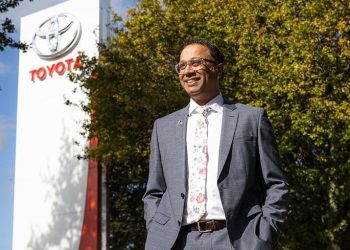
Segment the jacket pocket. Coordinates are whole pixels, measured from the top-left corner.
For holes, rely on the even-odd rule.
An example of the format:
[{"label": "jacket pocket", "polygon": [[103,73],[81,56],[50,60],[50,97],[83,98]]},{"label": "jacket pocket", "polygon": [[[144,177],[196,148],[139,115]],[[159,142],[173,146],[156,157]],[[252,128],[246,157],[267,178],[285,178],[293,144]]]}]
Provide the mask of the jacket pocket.
[{"label": "jacket pocket", "polygon": [[253,141],[257,139],[257,138],[252,135],[236,135],[233,139],[233,143],[238,142]]},{"label": "jacket pocket", "polygon": [[159,224],[163,225],[167,223],[170,218],[170,217],[162,213],[158,212],[156,212],[152,220],[153,222],[157,222]]}]

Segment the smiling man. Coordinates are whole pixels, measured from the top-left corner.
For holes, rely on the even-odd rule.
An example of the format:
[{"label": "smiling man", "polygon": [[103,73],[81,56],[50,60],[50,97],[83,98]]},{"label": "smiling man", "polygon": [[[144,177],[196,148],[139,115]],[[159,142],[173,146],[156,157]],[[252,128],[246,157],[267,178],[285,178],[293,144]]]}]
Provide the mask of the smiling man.
[{"label": "smiling man", "polygon": [[178,250],[183,249],[190,250],[201,249],[224,250],[228,249],[257,250],[272,249],[280,233],[280,226],[284,221],[284,217],[287,211],[287,183],[282,173],[279,154],[270,123],[264,110],[237,103],[229,103],[223,97],[220,91],[220,82],[223,77],[224,57],[218,48],[207,41],[198,39],[187,42],[181,51],[179,63],[175,66],[181,85],[191,98],[187,107],[159,119],[155,121],[151,142],[151,152],[147,188],[143,199],[145,207],[145,216],[147,231],[146,250]]}]

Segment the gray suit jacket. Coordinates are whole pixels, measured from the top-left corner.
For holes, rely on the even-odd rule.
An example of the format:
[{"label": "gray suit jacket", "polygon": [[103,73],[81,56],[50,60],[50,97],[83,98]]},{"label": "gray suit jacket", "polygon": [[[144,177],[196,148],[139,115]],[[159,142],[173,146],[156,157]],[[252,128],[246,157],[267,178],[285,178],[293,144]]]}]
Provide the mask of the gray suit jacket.
[{"label": "gray suit jacket", "polygon": [[[230,240],[232,244],[232,249],[249,250],[257,250],[272,249],[280,232],[279,226],[284,220],[288,205],[287,198],[287,183],[282,173],[279,155],[271,125],[264,110],[236,103],[237,104],[224,104],[221,138],[219,152],[219,162],[217,183],[226,218],[227,228]],[[186,128],[189,105],[187,107],[155,121],[151,142],[151,150],[149,170],[149,177],[145,194],[143,198],[144,204],[144,215],[146,222],[147,231],[146,250],[170,250],[175,242],[180,230],[185,202],[187,193],[186,186],[187,179],[186,174],[187,163],[186,152]]]}]

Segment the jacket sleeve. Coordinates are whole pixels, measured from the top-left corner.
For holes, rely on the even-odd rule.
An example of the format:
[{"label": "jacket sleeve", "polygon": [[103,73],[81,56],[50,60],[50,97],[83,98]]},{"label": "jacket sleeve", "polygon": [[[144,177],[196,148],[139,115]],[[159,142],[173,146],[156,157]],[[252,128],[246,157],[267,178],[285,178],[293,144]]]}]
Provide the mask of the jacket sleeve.
[{"label": "jacket sleeve", "polygon": [[145,193],[143,197],[144,207],[144,218],[146,222],[146,228],[148,229],[151,221],[155,214],[161,199],[166,189],[166,186],[164,178],[162,165],[161,161],[161,157],[158,140],[157,126],[158,126],[157,119],[154,124],[151,140],[150,147],[150,152],[149,173],[148,180]]},{"label": "jacket sleeve", "polygon": [[[260,233],[261,238],[266,238],[265,240],[269,240],[268,238],[272,238],[270,240],[275,241],[280,232],[279,225],[284,222],[284,218],[288,209],[288,184],[282,173],[280,156],[278,150],[275,138],[273,134],[273,131],[265,110],[261,109],[258,127],[258,148],[260,164],[260,178],[262,187],[265,192],[265,200],[262,208],[263,212],[262,220],[260,222]],[[274,230],[269,234],[267,229],[270,225]]]}]

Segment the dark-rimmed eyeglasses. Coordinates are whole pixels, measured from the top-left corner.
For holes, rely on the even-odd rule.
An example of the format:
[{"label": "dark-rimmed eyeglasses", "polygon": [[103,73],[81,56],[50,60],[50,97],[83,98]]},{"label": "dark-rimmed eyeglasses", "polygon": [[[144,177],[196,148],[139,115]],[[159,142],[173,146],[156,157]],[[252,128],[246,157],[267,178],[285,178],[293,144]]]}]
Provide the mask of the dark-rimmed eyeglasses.
[{"label": "dark-rimmed eyeglasses", "polygon": [[179,74],[183,74],[187,66],[191,67],[192,70],[197,70],[202,69],[204,65],[206,65],[207,62],[211,63],[216,64],[216,62],[212,60],[207,59],[197,57],[199,58],[193,58],[190,60],[186,62],[181,62],[175,65],[175,71]]}]

